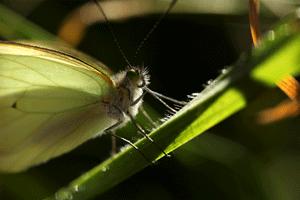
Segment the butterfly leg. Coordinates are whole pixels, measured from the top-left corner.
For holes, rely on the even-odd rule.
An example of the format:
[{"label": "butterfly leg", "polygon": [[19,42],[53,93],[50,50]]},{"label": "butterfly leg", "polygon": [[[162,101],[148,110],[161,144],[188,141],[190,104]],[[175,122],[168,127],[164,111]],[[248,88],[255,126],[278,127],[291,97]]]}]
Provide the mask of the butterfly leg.
[{"label": "butterfly leg", "polygon": [[139,108],[141,112],[147,119],[154,128],[155,128],[159,127],[157,125],[150,117],[144,109],[143,105],[142,104]]},{"label": "butterfly leg", "polygon": [[123,121],[118,121],[118,122],[105,130],[104,132],[110,134],[112,137],[117,138],[129,144],[130,145],[140,153],[150,164],[155,164],[155,163],[149,160],[141,150],[140,151],[136,145],[135,145],[130,141],[111,132],[111,130],[119,126]]},{"label": "butterfly leg", "polygon": [[114,156],[117,152],[116,141],[116,137],[111,136],[112,148],[110,154],[112,156]]},{"label": "butterfly leg", "polygon": [[[119,126],[122,122],[123,121],[120,121],[118,122],[105,130],[104,129],[104,133],[109,133],[111,136],[112,148],[110,154],[112,156],[114,156],[117,152],[116,141],[116,137],[112,136],[115,135],[115,131],[113,129]],[[113,133],[110,133],[111,132]]]},{"label": "butterfly leg", "polygon": [[[157,128],[157,125],[155,123],[146,112],[143,107],[142,104],[139,108],[141,112],[147,119],[154,128]],[[141,101],[147,92],[145,90],[142,95],[135,100],[131,105],[132,106],[136,105],[137,103]]]},{"label": "butterfly leg", "polygon": [[132,101],[131,106],[133,106],[140,102],[147,92],[142,92],[144,93],[133,102]]},{"label": "butterfly leg", "polygon": [[130,119],[131,121],[144,136],[153,144],[163,153],[166,155],[164,156],[171,157],[170,155],[164,152],[164,150],[163,150],[155,143],[154,142],[146,133],[135,121],[132,115],[128,112],[126,114]]}]

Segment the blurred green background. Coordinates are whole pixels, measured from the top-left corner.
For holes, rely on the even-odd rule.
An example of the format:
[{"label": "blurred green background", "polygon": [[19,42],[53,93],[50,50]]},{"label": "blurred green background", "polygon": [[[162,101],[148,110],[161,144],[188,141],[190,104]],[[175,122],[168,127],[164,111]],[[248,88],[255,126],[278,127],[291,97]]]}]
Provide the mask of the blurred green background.
[{"label": "blurred green background", "polygon": [[[289,119],[266,126],[257,125],[253,118],[252,108],[274,106],[282,100],[287,98],[279,89],[275,88],[267,93],[259,100],[245,109],[217,125],[172,153],[172,157],[160,159],[157,166],[149,166],[129,179],[125,181],[96,199],[284,199],[298,199],[300,184],[299,118]],[[179,6],[165,18],[144,45],[137,57],[136,64],[148,66],[151,76],[151,89],[179,100],[186,100],[189,94],[201,91],[208,80],[216,78],[224,67],[234,63],[242,52],[249,50],[252,46],[249,24],[248,11],[248,1],[241,2],[229,0],[225,3],[216,1],[196,1],[190,1],[192,7],[181,11]],[[52,160],[47,163],[31,169],[27,172],[8,175],[0,175],[0,199],[41,199],[54,193],[60,188],[109,157],[110,147],[110,136],[101,136],[86,143],[68,154]],[[56,34],[63,19],[72,11],[87,1],[33,1],[6,1],[2,0],[1,3],[24,16],[28,19],[51,33]],[[116,72],[125,68],[126,63],[114,42],[106,23],[91,25],[83,40],[77,48],[98,59]],[[128,60],[132,61],[137,48],[145,36],[159,18],[160,14],[152,14],[121,21],[111,21],[120,45]],[[281,4],[268,1],[262,1],[261,23],[262,31],[266,31],[296,6],[287,1]],[[163,116],[167,113],[165,108],[149,95],[144,99]],[[167,8],[168,2],[164,1],[158,1],[157,7],[161,5]],[[124,129],[122,135],[126,136],[126,129]]]}]

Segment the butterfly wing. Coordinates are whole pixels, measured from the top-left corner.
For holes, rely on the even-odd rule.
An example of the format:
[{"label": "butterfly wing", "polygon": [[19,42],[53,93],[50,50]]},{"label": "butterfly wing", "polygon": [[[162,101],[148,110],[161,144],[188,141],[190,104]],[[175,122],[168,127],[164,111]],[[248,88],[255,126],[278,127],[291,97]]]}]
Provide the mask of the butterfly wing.
[{"label": "butterfly wing", "polygon": [[80,58],[80,60],[87,63],[92,66],[96,69],[107,75],[111,77],[111,76],[115,74],[112,70],[99,61],[88,55],[75,49],[71,46],[69,44],[51,41],[52,42],[41,40],[18,40],[17,42],[24,44],[47,48],[49,49],[53,49],[60,52],[63,52],[76,58]]},{"label": "butterfly wing", "polygon": [[13,43],[0,42],[0,171],[9,172],[23,171],[33,165],[43,162],[67,152],[73,149],[87,140],[98,135],[116,122],[109,118],[103,108],[102,102],[104,98],[113,98],[115,94],[114,85],[109,76],[101,71],[101,66],[99,63],[96,67],[74,57],[52,50],[35,46]]}]

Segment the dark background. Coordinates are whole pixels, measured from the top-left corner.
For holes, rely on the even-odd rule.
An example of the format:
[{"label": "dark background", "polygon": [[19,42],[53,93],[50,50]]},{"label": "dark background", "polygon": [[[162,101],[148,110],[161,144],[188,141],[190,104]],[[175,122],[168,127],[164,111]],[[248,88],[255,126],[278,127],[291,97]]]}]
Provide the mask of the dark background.
[{"label": "dark background", "polygon": [[[187,95],[203,91],[203,86],[208,80],[216,78],[222,69],[236,61],[241,53],[250,49],[252,44],[248,20],[248,13],[241,15],[191,14],[174,14],[170,13],[160,24],[141,49],[136,62],[139,66],[143,64],[148,67],[151,75],[151,89],[163,94],[179,100],[187,100]],[[96,199],[227,199],[241,199],[241,193],[246,193],[250,197],[264,197],[256,185],[251,185],[254,178],[250,175],[244,176],[210,158],[197,153],[197,148],[190,152],[188,144],[172,153],[172,158],[164,158],[160,160],[158,166],[148,167]],[[39,176],[49,180],[46,185],[54,192],[61,187],[66,185],[81,174],[90,169],[109,157],[110,147],[110,139],[107,135],[88,142],[68,154],[52,160],[46,164],[30,169],[28,173],[39,174]],[[125,68],[126,63],[115,43],[106,24],[98,24],[90,27],[85,37],[77,48],[98,59],[116,72]],[[127,58],[131,62],[138,46],[158,19],[160,15],[151,15],[141,18],[135,18],[121,22],[111,22],[121,47]],[[63,19],[70,11],[85,3],[82,1],[43,1],[25,17],[52,33],[56,34]],[[214,134],[229,138],[244,133],[236,125],[239,121],[232,117],[209,130]],[[149,95],[145,97],[145,101],[154,107],[163,116],[166,112],[164,107]],[[263,30],[267,28],[277,19],[262,17]],[[17,199],[7,190],[2,189],[2,195],[4,199]],[[192,141],[194,145],[201,144],[201,134],[196,140]],[[188,160],[179,159],[180,155],[184,155]],[[11,175],[12,179],[18,180],[17,175]]]}]

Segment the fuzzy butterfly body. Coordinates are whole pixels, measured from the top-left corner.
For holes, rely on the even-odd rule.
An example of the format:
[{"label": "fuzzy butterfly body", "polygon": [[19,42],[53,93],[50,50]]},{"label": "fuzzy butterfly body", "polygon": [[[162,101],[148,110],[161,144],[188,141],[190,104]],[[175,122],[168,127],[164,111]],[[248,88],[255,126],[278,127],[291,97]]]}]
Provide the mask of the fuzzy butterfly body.
[{"label": "fuzzy butterfly body", "polygon": [[[106,66],[77,51],[73,50],[75,56],[62,53],[58,51],[40,47],[10,42],[0,42],[0,172],[16,172],[24,170],[39,163],[45,162],[52,158],[70,151],[89,139],[99,135],[106,130],[123,124],[129,120],[129,116],[135,116],[141,103],[142,87],[148,85],[148,76],[145,70],[130,69],[113,76]],[[78,54],[82,58],[78,60]]]}]

